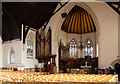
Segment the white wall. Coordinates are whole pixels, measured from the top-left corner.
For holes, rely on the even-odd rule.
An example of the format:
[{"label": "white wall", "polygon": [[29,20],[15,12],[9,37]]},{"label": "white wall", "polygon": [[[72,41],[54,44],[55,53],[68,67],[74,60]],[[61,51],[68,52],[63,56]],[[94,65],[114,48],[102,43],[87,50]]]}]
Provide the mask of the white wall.
[{"label": "white wall", "polygon": [[[80,34],[78,34],[68,33],[62,30],[61,29],[58,36],[59,42],[61,38],[61,42],[65,45],[70,42],[72,42],[70,41],[74,38],[76,41],[79,47],[80,43],[79,44],[80,40],[80,37],[81,39]],[[95,40],[96,33],[94,32],[93,32],[91,33],[82,34],[82,37],[83,45],[85,45],[85,43],[88,38],[92,41],[94,50],[94,56],[96,57],[95,49],[96,51],[95,46],[96,40],[95,42],[96,38]],[[84,56],[84,51],[80,52],[82,51],[79,49],[78,50],[78,57],[80,57],[84,58],[85,54]]]},{"label": "white wall", "polygon": [[[14,41],[16,42],[8,43],[3,44],[3,67],[17,67],[17,64],[21,64],[22,62],[22,58],[21,45],[21,41]],[[10,51],[12,47],[15,53],[15,64],[10,64]]]},{"label": "white wall", "polygon": [[[94,50],[95,48],[94,52],[94,57],[96,57],[95,50],[96,50],[95,47],[96,41],[95,42],[96,38],[95,40],[96,33],[94,32],[90,33],[82,34],[82,37],[83,45],[85,45],[85,43],[88,38],[92,41],[93,45]],[[67,38],[67,42],[70,42],[74,37],[77,42],[79,46],[81,44],[79,43],[81,39],[79,38],[81,38],[80,35],[81,34],[74,34],[68,33],[67,36],[68,34]],[[85,54],[84,55],[84,51],[81,52],[80,48],[78,51],[78,57],[83,58],[84,58]]]},{"label": "white wall", "polygon": [[[3,65],[3,61],[2,48],[2,19],[0,19],[0,69]],[[0,18],[2,18],[2,3],[0,1]]]},{"label": "white wall", "polygon": [[68,34],[64,31],[60,30],[58,37],[58,38],[60,42],[60,38],[62,43],[62,44],[66,45],[68,39],[66,38],[68,38]]},{"label": "white wall", "polygon": [[26,65],[25,66],[25,68],[34,68],[37,63],[38,65],[38,60],[35,58],[36,54],[36,32],[31,30],[30,29],[27,35],[29,35],[30,31],[31,32],[35,35],[31,37],[33,37],[33,46],[34,44],[33,50],[34,48],[33,53],[33,59],[29,58],[27,58],[27,36],[26,39],[25,44],[22,43],[21,45],[22,49],[21,47],[22,55],[22,64]]},{"label": "white wall", "polygon": [[100,62],[100,67],[103,68],[104,68],[110,65],[111,62],[115,59],[118,54],[118,14],[110,7],[106,4],[102,2],[100,3],[86,3],[93,11],[95,14],[98,20],[100,27],[100,37],[99,41],[100,40],[99,44],[100,48],[100,54],[99,58]]},{"label": "white wall", "polygon": [[0,68],[3,67],[3,55],[2,52],[3,54],[2,47],[2,39],[0,35]]},{"label": "white wall", "polygon": [[[2,60],[3,62],[3,67],[17,67],[18,64],[22,64],[26,67],[24,68],[34,68],[34,65],[37,64],[38,64],[38,62],[36,58],[35,59],[36,51],[35,53],[36,49],[36,46],[35,48],[36,44],[35,40],[36,38],[36,32],[31,30],[29,30],[28,34],[31,32],[33,32],[34,35],[31,37],[34,37],[33,41],[34,40],[33,44],[34,42],[34,49],[33,53],[34,51],[33,58],[34,59],[27,58],[27,44],[25,43],[24,45],[23,42],[19,40],[20,41],[14,40],[16,41],[9,42],[2,44],[3,52],[1,49],[1,44],[0,45],[0,67],[1,65]],[[15,53],[15,64],[10,64],[10,51],[12,47]],[[1,42],[1,40],[0,38],[0,44]],[[1,53],[2,51],[3,53],[4,54]],[[2,57],[3,55],[3,59]]]},{"label": "white wall", "polygon": [[118,54],[120,57],[120,14],[118,17]]}]

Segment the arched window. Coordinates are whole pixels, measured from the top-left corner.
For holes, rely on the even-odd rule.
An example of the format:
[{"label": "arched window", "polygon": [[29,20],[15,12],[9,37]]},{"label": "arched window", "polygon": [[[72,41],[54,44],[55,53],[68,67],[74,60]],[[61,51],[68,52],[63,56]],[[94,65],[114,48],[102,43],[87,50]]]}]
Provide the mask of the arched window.
[{"label": "arched window", "polygon": [[77,44],[74,39],[70,42],[69,52],[70,56],[70,58],[76,58],[77,54]]},{"label": "arched window", "polygon": [[90,39],[89,38],[86,42],[85,52],[85,56],[86,55],[92,56],[90,57],[93,58],[93,45]]},{"label": "arched window", "polygon": [[15,62],[15,52],[13,48],[14,47],[11,47],[10,54],[10,64],[14,64]]},{"label": "arched window", "polygon": [[27,58],[33,58],[33,44],[32,33],[30,33],[27,37]]}]

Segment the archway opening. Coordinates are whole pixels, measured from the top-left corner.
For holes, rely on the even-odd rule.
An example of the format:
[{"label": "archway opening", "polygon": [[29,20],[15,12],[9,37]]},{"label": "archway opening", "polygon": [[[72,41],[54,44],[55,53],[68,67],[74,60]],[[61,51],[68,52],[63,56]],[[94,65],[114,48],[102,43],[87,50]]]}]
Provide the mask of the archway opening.
[{"label": "archway opening", "polygon": [[[70,44],[68,45],[70,46],[66,45],[66,48],[67,46],[69,51],[67,51],[68,53],[73,52],[74,52],[78,51],[78,55],[73,57],[72,59],[76,60],[78,61],[75,61],[73,65],[74,65],[74,67],[70,66],[68,67],[68,65],[67,65],[63,67],[69,68],[80,68],[82,64],[84,66],[85,66],[85,62],[87,58],[95,58],[96,64],[94,68],[97,67],[98,67],[98,59],[96,55],[97,54],[96,49],[97,42],[96,41],[96,26],[92,17],[85,9],[79,6],[75,5],[70,11],[68,14],[68,17],[65,19],[64,20],[62,24],[61,29],[62,31],[66,32],[67,37],[66,38],[66,44]],[[70,38],[75,38],[77,40],[78,44],[75,49],[70,49],[71,47],[70,45],[71,43]],[[61,63],[65,61],[62,59],[63,60],[59,62],[59,65],[64,65]],[[71,54],[68,55],[70,56],[66,56],[71,60]],[[91,60],[90,61],[87,63],[91,66],[93,66],[93,64],[91,63],[89,63]],[[79,61],[80,61],[81,58],[83,60],[81,64]],[[83,46],[83,47],[81,50],[80,48],[82,44]],[[67,57],[68,64],[70,62]],[[89,38],[91,39],[88,40],[88,38]],[[73,47],[75,46],[73,45],[72,45]],[[62,66],[58,66],[60,67]],[[87,43],[86,41],[87,40]],[[65,60],[66,62],[66,59]]]}]

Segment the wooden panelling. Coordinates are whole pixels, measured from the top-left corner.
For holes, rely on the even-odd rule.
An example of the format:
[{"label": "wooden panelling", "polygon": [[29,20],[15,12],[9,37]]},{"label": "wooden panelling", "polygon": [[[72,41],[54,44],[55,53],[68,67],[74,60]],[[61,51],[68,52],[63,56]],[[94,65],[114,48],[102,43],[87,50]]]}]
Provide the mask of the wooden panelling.
[{"label": "wooden panelling", "polygon": [[91,16],[86,10],[78,6],[74,6],[69,13],[68,16],[64,21],[62,25],[61,29],[69,33],[77,33],[81,34],[86,33],[95,32],[96,30],[96,28]]}]

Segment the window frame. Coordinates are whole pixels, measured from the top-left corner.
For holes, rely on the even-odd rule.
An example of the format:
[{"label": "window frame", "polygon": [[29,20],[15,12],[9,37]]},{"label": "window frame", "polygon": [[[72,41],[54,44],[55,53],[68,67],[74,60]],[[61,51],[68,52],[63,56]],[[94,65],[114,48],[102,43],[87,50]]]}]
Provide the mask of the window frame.
[{"label": "window frame", "polygon": [[[94,47],[93,47],[93,43],[92,40],[90,38],[87,38],[86,42],[85,42],[85,56],[91,56],[92,59],[94,57]],[[89,54],[89,48],[90,48],[90,54]],[[90,43],[88,44],[88,41],[90,41]],[[91,56],[91,53],[93,53],[93,55]],[[86,48],[87,48],[87,51]],[[91,49],[91,48],[93,48]],[[89,46],[90,46],[90,47]],[[93,49],[93,50],[92,50]],[[87,53],[87,54],[86,53]]]},{"label": "window frame", "polygon": [[[73,38],[70,42],[70,44],[69,44],[69,57],[74,59],[74,58],[77,58],[78,57],[78,44],[77,41]],[[75,42],[75,43],[73,43],[74,44],[74,46],[73,45],[71,45],[72,44],[72,42]],[[73,52],[70,53],[70,51],[74,50]],[[71,53],[75,53],[71,55]],[[72,49],[73,47],[74,49]],[[70,50],[71,48],[72,50]],[[74,41],[73,41],[74,40]],[[75,50],[76,50],[76,51]]]}]

